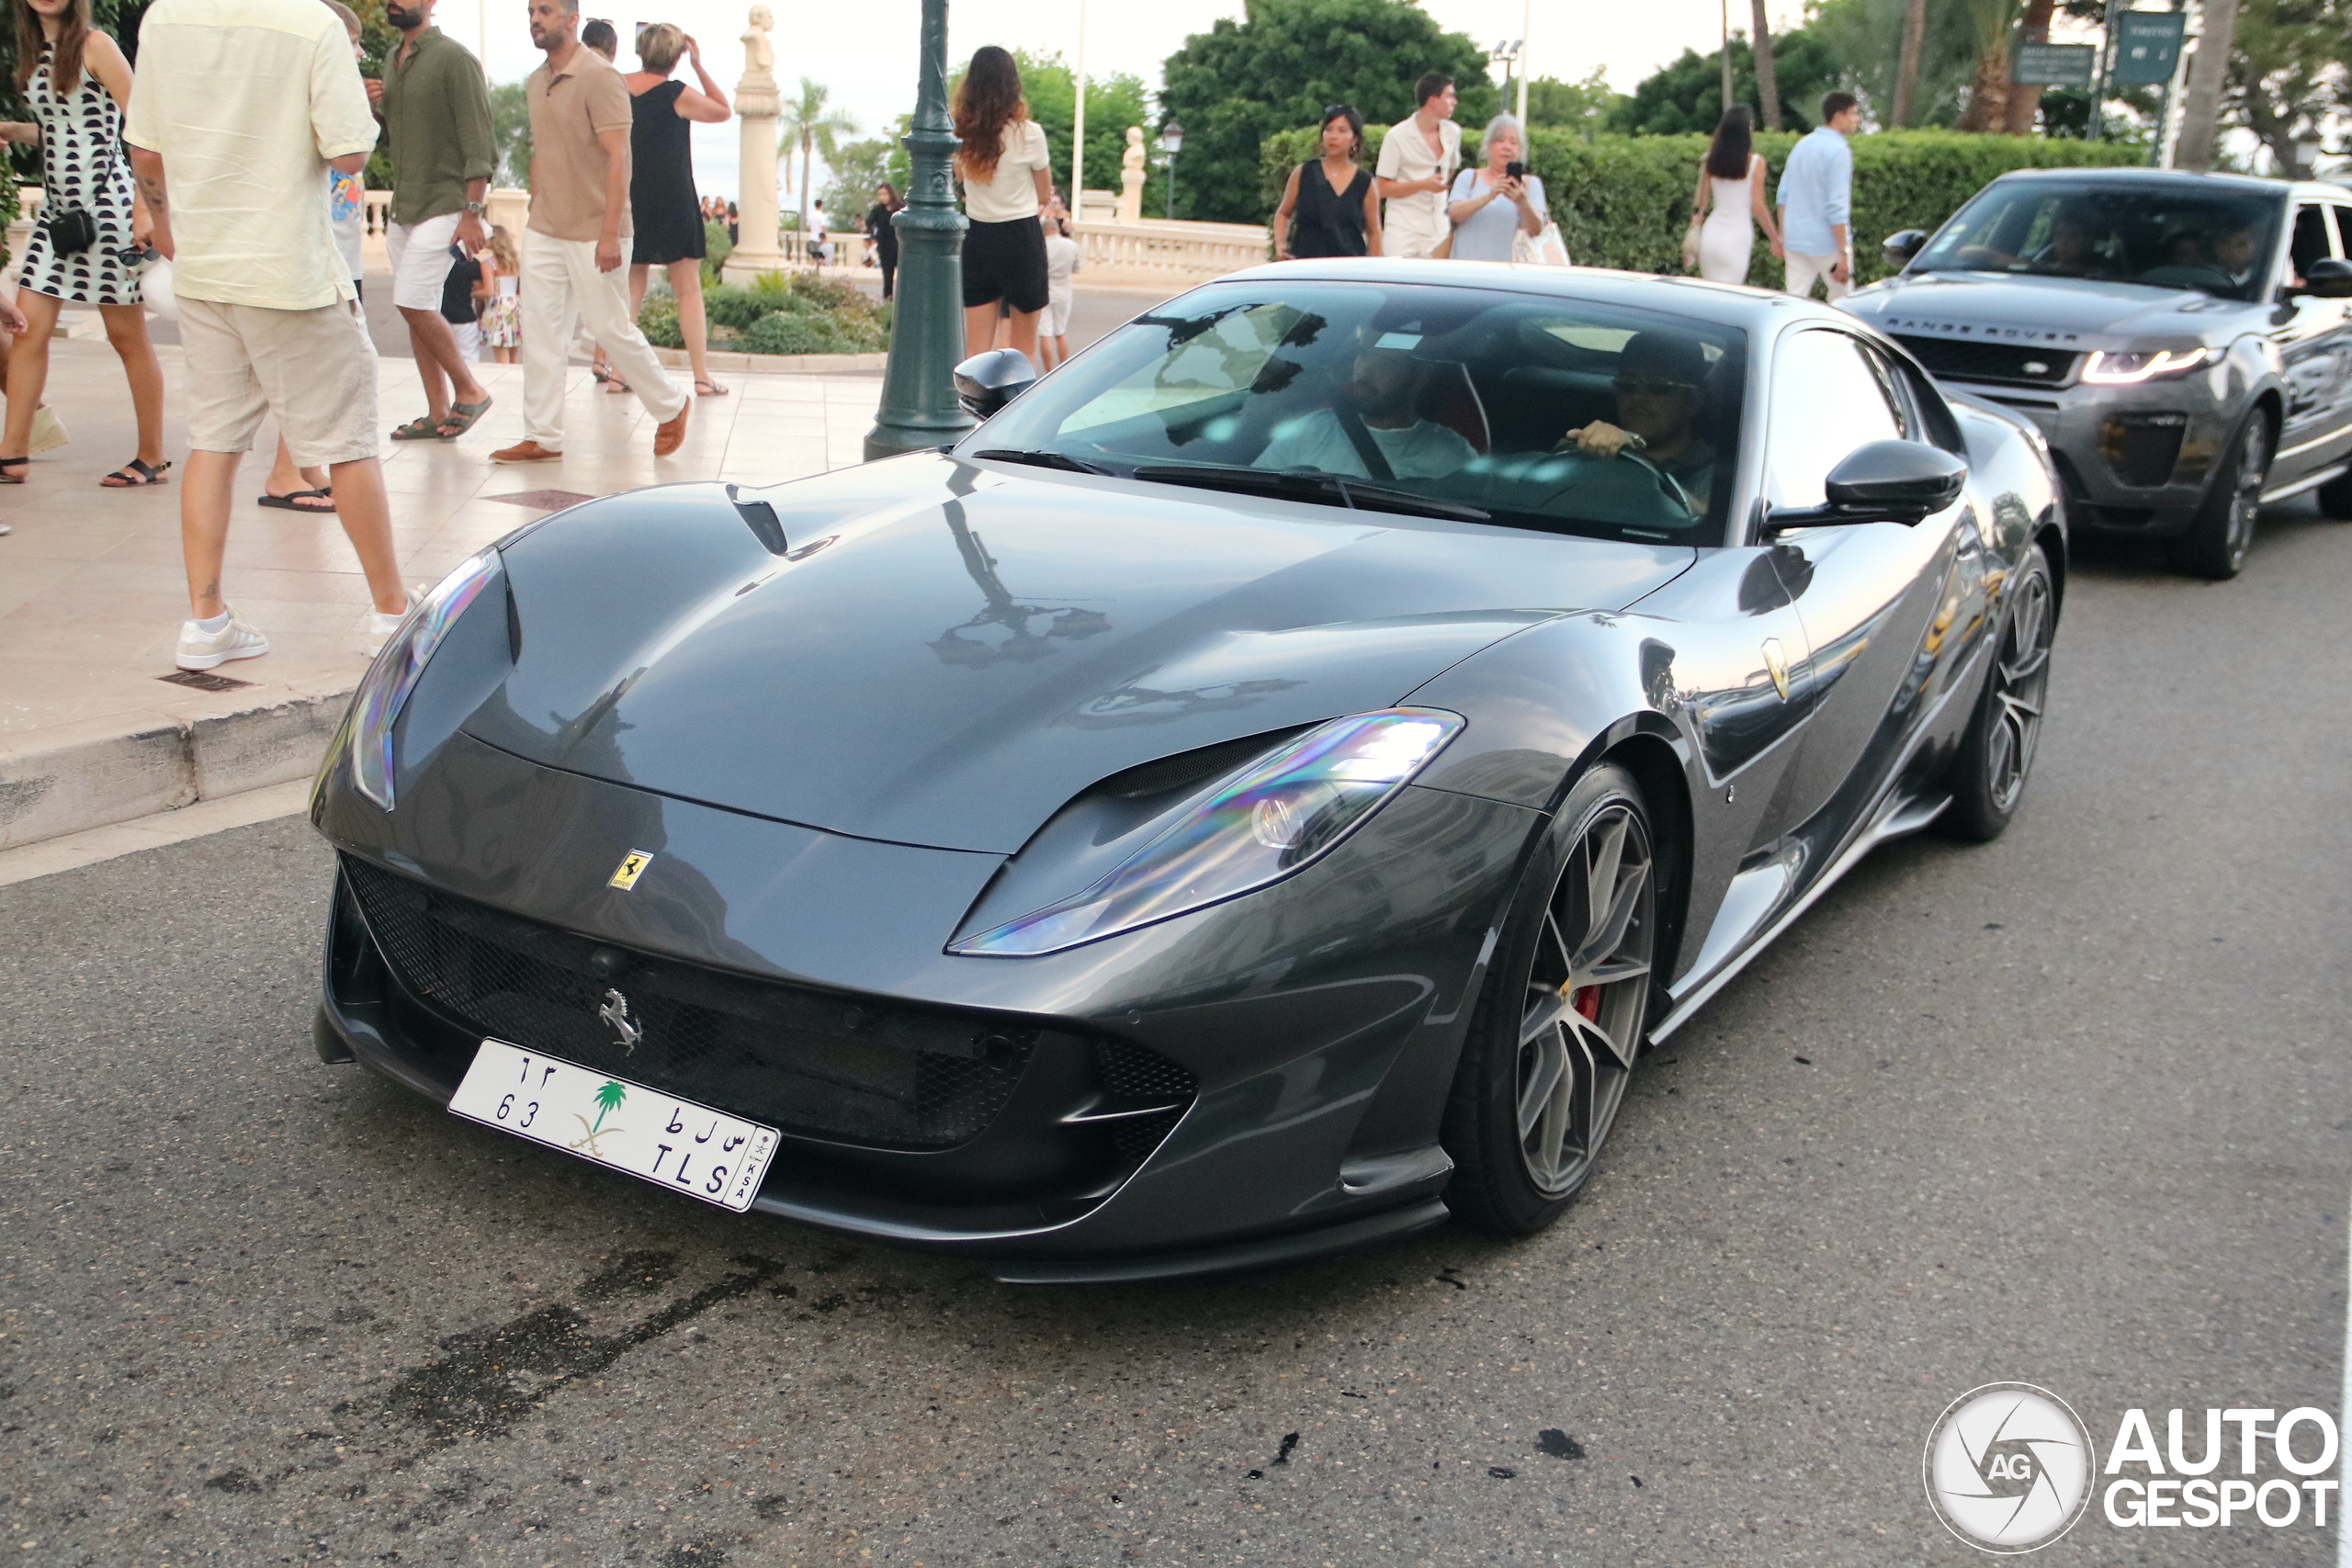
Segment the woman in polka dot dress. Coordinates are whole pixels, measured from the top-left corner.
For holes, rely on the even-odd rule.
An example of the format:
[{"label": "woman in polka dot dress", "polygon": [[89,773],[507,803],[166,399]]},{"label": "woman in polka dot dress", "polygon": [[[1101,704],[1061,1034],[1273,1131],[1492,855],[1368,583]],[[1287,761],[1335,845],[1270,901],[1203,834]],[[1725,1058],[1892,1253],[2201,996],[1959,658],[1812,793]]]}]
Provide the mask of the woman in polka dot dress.
[{"label": "woman in polka dot dress", "polygon": [[148,336],[135,262],[150,229],[120,142],[122,110],[131,92],[132,70],[115,39],[91,26],[90,0],[10,0],[17,37],[17,85],[38,117],[34,122],[0,122],[0,140],[40,146],[43,170],[41,218],[80,209],[96,220],[96,243],[69,254],[58,251],[44,224],[35,223],[19,274],[17,303],[30,326],[10,349],[7,366],[7,417],[0,436],[0,483],[24,483],[33,420],[46,384],[50,339],[62,307],[97,308],[128,378],[137,418],[139,450],[132,461],[100,481],[112,489],[161,484],[169,467],[162,454],[164,384],[161,367]]}]

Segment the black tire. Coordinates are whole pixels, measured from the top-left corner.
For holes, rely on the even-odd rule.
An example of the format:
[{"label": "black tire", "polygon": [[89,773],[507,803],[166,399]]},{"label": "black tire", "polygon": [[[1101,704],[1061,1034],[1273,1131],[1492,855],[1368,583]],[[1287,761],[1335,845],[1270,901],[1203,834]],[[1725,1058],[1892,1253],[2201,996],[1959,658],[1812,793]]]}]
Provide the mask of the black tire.
[{"label": "black tire", "polygon": [[1613,1122],[1645,1035],[1657,937],[1660,864],[1642,791],[1625,769],[1604,761],[1577,781],[1556,814],[1520,885],[1445,1110],[1443,1142],[1456,1167],[1445,1197],[1464,1223],[1494,1234],[1523,1236],[1552,1224],[1587,1182]]},{"label": "black tire", "polygon": [[2352,519],[2352,471],[2348,471],[2317,489],[2318,508],[2325,517],[2336,520]]},{"label": "black tire", "polygon": [[2006,829],[2020,804],[2036,751],[2044,710],[2057,604],[2048,560],[2040,545],[2030,546],[2004,589],[2006,610],[1980,697],[1948,777],[1952,801],[1938,820],[1938,828],[1950,837],[1978,843],[1991,840]]},{"label": "black tire", "polygon": [[2242,570],[2255,534],[2260,498],[2273,453],[2274,438],[2267,415],[2259,407],[2250,411],[2233,438],[2190,526],[2179,542],[2177,563],[2188,573],[2217,581],[2232,579]]}]

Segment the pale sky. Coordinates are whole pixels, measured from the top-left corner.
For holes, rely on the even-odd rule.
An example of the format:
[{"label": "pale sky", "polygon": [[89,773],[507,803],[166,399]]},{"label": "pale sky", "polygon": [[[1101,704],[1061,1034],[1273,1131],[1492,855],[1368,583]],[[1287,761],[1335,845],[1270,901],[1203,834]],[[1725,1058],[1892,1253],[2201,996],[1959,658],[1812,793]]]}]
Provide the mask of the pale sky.
[{"label": "pale sky", "polygon": [[[1541,0],[1527,22],[1524,0],[1425,0],[1425,8],[1441,25],[1487,43],[1527,35],[1532,74],[1575,79],[1603,66],[1612,86],[1623,92],[1685,49],[1713,50],[1721,25],[1720,0],[1648,0],[1638,6]],[[912,107],[919,6],[916,0],[870,0],[866,4],[808,5],[778,0],[777,77],[789,95],[803,75],[829,85],[833,98],[871,135]],[[1191,34],[1243,13],[1239,0],[1086,0],[1086,62],[1090,73],[1129,72],[1157,88],[1160,62]],[[950,57],[961,59],[984,43],[1077,57],[1080,0],[950,0]],[[698,38],[713,74],[731,96],[742,70],[741,35],[750,5],[730,0],[582,0],[582,15],[611,19],[622,41],[621,69],[635,68],[629,47],[637,21],[673,21]],[[519,79],[537,64],[518,0],[443,0],[435,17],[444,29],[478,52],[488,6],[488,66],[492,81]],[[734,196],[740,126],[695,127],[697,181],[706,193]],[[1775,27],[1792,27],[1801,19],[1802,3],[1771,0]],[[1740,24],[1749,6],[1736,3],[1733,20]]]}]

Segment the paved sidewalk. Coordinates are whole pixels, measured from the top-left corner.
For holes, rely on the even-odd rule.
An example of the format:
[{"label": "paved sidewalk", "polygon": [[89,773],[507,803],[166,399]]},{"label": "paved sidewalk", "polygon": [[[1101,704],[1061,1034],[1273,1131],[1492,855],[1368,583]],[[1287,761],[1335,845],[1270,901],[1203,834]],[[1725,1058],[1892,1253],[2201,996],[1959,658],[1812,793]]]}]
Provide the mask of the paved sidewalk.
[{"label": "paved sidewalk", "polygon": [[[259,508],[268,447],[249,455],[242,470],[224,582],[232,604],[272,639],[271,654],[220,668],[239,687],[211,693],[166,681],[187,601],[178,542],[178,486],[108,491],[96,481],[136,452],[130,412],[118,361],[103,340],[54,343],[48,400],[66,423],[73,445],[33,461],[26,485],[0,488],[0,516],[15,532],[0,540],[0,848],[37,840],[306,773],[365,666],[356,637],[369,604],[356,560],[334,517]],[[876,376],[738,375],[729,398],[697,400],[684,446],[669,459],[650,456],[654,422],[635,397],[610,395],[576,367],[568,392],[564,461],[509,468],[489,463],[488,453],[522,438],[522,368],[491,364],[478,369],[498,403],[461,441],[386,444],[386,474],[403,577],[429,581],[481,546],[570,499],[655,484],[717,478],[762,486],[856,462],[880,392]],[[379,412],[385,428],[423,412],[423,395],[409,360],[383,360]],[[168,456],[185,460],[178,348],[165,345]]]}]

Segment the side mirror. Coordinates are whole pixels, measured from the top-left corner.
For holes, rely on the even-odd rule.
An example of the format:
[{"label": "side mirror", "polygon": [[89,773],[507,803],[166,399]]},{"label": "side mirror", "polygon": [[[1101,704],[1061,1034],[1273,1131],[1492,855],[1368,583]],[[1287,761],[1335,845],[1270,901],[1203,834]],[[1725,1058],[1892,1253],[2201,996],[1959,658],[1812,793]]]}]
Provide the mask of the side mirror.
[{"label": "side mirror", "polygon": [[2329,299],[2352,298],[2352,262],[2333,258],[2324,258],[2312,262],[2306,270],[2304,285],[2289,292]]},{"label": "side mirror", "polygon": [[1887,237],[1882,243],[1882,254],[1886,265],[1893,270],[1899,271],[1905,267],[1924,246],[1929,236],[1926,230],[1909,229]]},{"label": "side mirror", "polygon": [[986,420],[1035,383],[1037,374],[1027,355],[1015,348],[988,350],[956,365],[952,376],[961,404],[976,417]]},{"label": "side mirror", "polygon": [[1940,448],[1912,441],[1884,440],[1860,446],[1834,467],[1825,481],[1826,503],[1820,507],[1776,510],[1767,515],[1763,531],[1769,536],[1787,529],[1886,520],[1912,526],[1952,503],[1962,492],[1969,471],[1964,461]]}]

